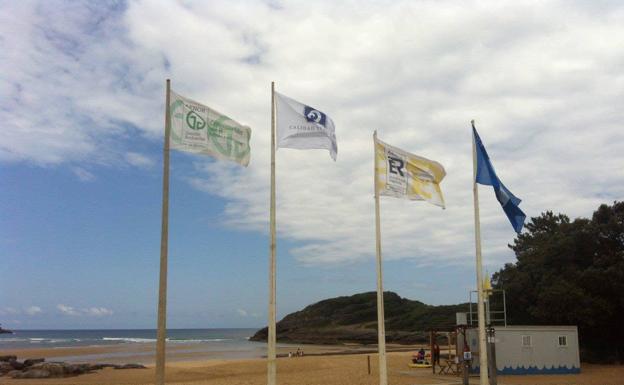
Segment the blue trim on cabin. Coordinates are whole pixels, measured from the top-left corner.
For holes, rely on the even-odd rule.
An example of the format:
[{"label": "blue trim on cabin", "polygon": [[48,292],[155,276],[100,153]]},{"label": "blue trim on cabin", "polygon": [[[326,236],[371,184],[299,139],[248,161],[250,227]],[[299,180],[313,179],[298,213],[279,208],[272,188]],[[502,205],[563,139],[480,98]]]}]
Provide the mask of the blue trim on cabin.
[{"label": "blue trim on cabin", "polygon": [[[531,375],[554,374],[579,374],[581,371],[579,367],[573,366],[569,368],[565,365],[556,367],[553,366],[550,368],[545,367],[541,369],[535,366],[526,368],[523,366],[514,368],[510,367],[505,367],[501,370],[502,369],[497,369],[497,374],[504,375]],[[470,368],[470,373],[478,374],[480,370],[479,366]]]}]

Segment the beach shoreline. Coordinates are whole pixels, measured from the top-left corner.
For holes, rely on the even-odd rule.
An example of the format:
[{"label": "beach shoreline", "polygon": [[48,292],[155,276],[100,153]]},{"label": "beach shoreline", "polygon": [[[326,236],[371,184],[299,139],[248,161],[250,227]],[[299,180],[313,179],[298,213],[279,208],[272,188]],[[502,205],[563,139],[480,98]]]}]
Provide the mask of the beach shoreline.
[{"label": "beach shoreline", "polygon": [[[310,355],[291,358],[277,358],[278,384],[319,385],[378,385],[378,354],[337,354],[322,355],[312,349]],[[200,359],[181,361],[166,361],[166,383],[171,384],[216,385],[266,385],[266,359],[254,359]],[[581,374],[567,375],[546,375],[498,376],[499,385],[526,385],[530,384],[547,385],[619,385],[624,375],[624,366],[615,366],[583,364]],[[153,364],[144,369],[118,370],[108,368],[80,376],[51,379],[33,379],[23,380],[1,377],[2,384],[57,385],[94,385],[98,384],[117,385],[142,385],[153,384],[155,373]],[[390,352],[387,354],[389,382],[395,385],[411,385],[453,383],[460,383],[460,378],[452,375],[432,374],[431,369],[411,369],[407,367],[412,352]],[[21,353],[29,355],[36,352],[46,353],[29,349]],[[470,384],[478,384],[478,377],[471,377]],[[370,361],[370,374],[367,368]]]},{"label": "beach shoreline", "polygon": [[[128,343],[126,344],[59,347],[39,347],[12,349],[0,349],[0,355],[15,355],[20,360],[36,358],[43,358],[49,361],[61,361],[81,363],[140,363],[148,366],[155,362],[155,343]],[[205,350],[196,344],[167,344],[167,362],[187,362],[224,361],[266,358],[265,348],[266,344],[257,342],[255,349],[240,351]],[[279,344],[278,344],[277,351],[278,358],[287,358],[290,354],[294,355],[298,349],[302,351],[304,356],[327,356],[369,354],[376,354],[377,350],[376,345],[360,345],[356,344],[336,345]],[[405,352],[414,351],[424,345],[398,345],[390,344],[386,347],[388,352]]]}]

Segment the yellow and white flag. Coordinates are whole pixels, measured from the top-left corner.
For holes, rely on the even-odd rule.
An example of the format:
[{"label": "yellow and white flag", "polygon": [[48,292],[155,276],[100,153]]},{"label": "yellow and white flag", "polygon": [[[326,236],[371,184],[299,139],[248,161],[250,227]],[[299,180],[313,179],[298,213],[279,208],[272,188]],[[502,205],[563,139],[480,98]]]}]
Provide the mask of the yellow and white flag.
[{"label": "yellow and white flag", "polygon": [[188,98],[182,96],[171,91],[170,110],[171,121],[170,148],[203,155],[208,155],[219,159],[228,160],[247,166],[250,158],[250,141],[251,129],[208,107]]},{"label": "yellow and white flag", "polygon": [[441,207],[445,207],[444,199],[439,184],[446,174],[443,166],[439,163],[404,151],[380,141],[375,137],[375,163],[376,185],[377,191],[382,195],[413,200],[424,200]]}]

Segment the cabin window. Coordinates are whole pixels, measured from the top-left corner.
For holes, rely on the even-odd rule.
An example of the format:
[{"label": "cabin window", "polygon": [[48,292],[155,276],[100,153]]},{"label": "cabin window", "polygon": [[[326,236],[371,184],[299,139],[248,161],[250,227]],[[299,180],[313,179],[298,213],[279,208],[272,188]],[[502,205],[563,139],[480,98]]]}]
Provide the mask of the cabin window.
[{"label": "cabin window", "polygon": [[567,346],[567,336],[558,336],[558,345],[559,347],[563,347]]},{"label": "cabin window", "polygon": [[531,336],[529,335],[523,335],[522,338],[522,347],[531,347],[532,345]]}]

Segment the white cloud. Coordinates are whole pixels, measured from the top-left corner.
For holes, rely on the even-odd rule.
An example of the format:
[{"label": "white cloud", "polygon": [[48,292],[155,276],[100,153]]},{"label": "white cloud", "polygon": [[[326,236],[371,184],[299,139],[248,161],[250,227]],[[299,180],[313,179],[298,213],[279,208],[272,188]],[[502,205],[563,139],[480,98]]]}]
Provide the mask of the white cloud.
[{"label": "white cloud", "polygon": [[130,164],[137,167],[148,168],[154,166],[154,160],[147,156],[146,155],[134,152],[126,152],[125,157],[126,161]]},{"label": "white cloud", "polygon": [[5,315],[17,315],[21,313],[20,310],[17,309],[12,307],[5,307],[4,309],[0,310],[0,314]]},{"label": "white cloud", "polygon": [[83,314],[90,316],[96,317],[109,316],[113,315],[115,313],[111,310],[103,307],[91,307],[82,310]]},{"label": "white cloud", "polygon": [[[269,83],[275,79],[279,91],[327,112],[336,122],[339,152],[336,164],[325,151],[280,150],[277,155],[278,242],[286,238],[298,242],[290,252],[303,264],[321,265],[359,261],[374,256],[374,227],[372,189],[372,131],[378,129],[381,140],[443,163],[448,175],[442,184],[448,208],[444,211],[424,203],[382,199],[382,243],[385,259],[413,258],[423,264],[473,263],[474,248],[471,180],[472,174],[470,123],[473,118],[502,181],[523,201],[522,208],[530,217],[548,209],[587,217],[598,204],[624,197],[622,109],[624,78],[620,72],[624,62],[619,49],[624,43],[624,7],[578,3],[446,2],[315,2],[314,6],[288,1],[275,5],[262,2],[170,3],[135,1],[114,10],[99,4],[10,3],[0,10],[1,49],[8,54],[0,57],[0,97],[4,101],[0,116],[8,133],[0,144],[0,159],[44,164],[113,163],[118,156],[134,166],[147,167],[154,162],[126,149],[128,127],[138,130],[148,140],[161,138],[164,78],[172,77],[174,90],[205,103],[252,127],[252,160],[248,169],[199,160],[196,174],[184,176],[194,187],[226,198],[225,221],[233,227],[267,232],[269,173]],[[485,262],[496,263],[512,259],[506,245],[515,236],[490,188],[481,188],[481,213]]]},{"label": "white cloud", "polygon": [[[11,161],[25,160],[43,164],[54,164],[87,159],[92,162],[108,162],[118,151],[118,136],[126,131],[128,125],[138,127],[148,135],[162,125],[147,116],[160,112],[163,97],[156,97],[155,90],[163,87],[154,80],[164,78],[162,61],[162,56],[144,52],[125,38],[126,31],[123,22],[122,7],[108,7],[102,3],[81,3],[20,2],[7,4],[0,9],[1,49],[8,53],[0,58],[0,98],[4,101],[0,116],[10,134],[0,144],[0,159]],[[142,57],[141,63],[133,61],[132,57]]]},{"label": "white cloud", "polygon": [[246,317],[259,318],[261,314],[257,313],[249,313],[248,311],[241,308],[240,308],[236,310],[237,314],[242,317]]},{"label": "white cloud", "polygon": [[77,310],[70,306],[65,305],[61,304],[59,304],[58,303],[57,308],[62,314],[72,316],[78,316],[82,314]]},{"label": "white cloud", "polygon": [[72,171],[81,181],[86,182],[92,181],[95,180],[95,175],[81,167],[74,167],[73,166]]},{"label": "white cloud", "polygon": [[56,307],[62,314],[70,316],[84,316],[97,317],[110,316],[114,314],[112,310],[102,307],[91,307],[80,309],[75,309],[74,307],[60,304]]},{"label": "white cloud", "polygon": [[30,306],[24,310],[25,314],[32,316],[37,315],[43,312],[41,308],[37,306]]}]

